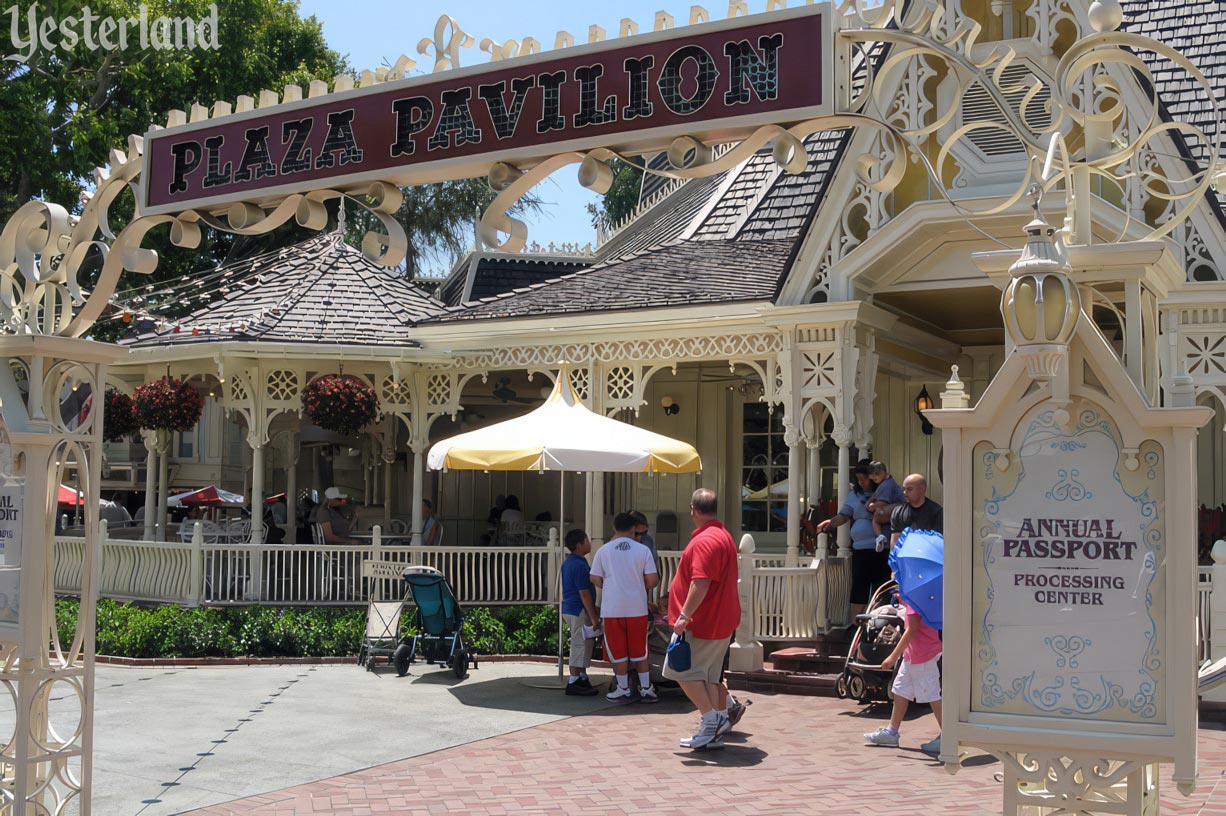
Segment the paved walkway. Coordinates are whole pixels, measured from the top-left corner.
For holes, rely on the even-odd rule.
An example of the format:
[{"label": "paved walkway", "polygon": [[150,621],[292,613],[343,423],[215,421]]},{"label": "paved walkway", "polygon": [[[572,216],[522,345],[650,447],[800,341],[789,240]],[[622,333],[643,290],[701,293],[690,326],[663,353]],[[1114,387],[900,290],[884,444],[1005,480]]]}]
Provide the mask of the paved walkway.
[{"label": "paved walkway", "polygon": [[[611,709],[592,699],[590,712],[418,756],[197,810],[198,816],[276,816],[396,814],[471,814],[475,816],[567,814],[798,814],[1000,814],[1002,786],[993,779],[1001,765],[988,755],[972,755],[956,776],[913,747],[935,734],[935,724],[927,712],[904,725],[902,750],[864,747],[860,735],[879,726],[887,716],[884,707],[865,709],[843,701],[792,696],[750,695],[754,703],[722,752],[691,752],[677,748],[676,738],[689,733],[697,718],[682,698],[667,698],[658,705]],[[1226,732],[1209,724],[1200,732],[1201,786],[1190,799],[1180,796],[1166,776],[1163,783],[1163,814],[1226,816],[1226,784],[1218,784],[1226,770]],[[524,702],[556,693],[524,689]],[[415,724],[384,721],[383,727],[413,729]],[[456,696],[465,694],[463,684],[451,688]]]}]

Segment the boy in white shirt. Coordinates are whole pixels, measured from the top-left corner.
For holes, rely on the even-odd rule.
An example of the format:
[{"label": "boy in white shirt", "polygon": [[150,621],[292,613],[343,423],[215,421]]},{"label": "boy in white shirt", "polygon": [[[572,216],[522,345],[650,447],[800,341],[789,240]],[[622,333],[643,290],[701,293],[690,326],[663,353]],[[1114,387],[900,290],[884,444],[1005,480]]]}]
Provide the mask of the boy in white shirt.
[{"label": "boy in white shirt", "polygon": [[614,667],[617,686],[606,695],[609,700],[621,703],[632,702],[634,698],[629,686],[629,663],[634,662],[638,676],[641,702],[657,703],[658,697],[650,679],[647,642],[648,616],[647,593],[660,582],[651,552],[646,546],[630,537],[636,522],[628,513],[619,513],[613,521],[617,537],[603,545],[594,556],[590,576],[593,584],[602,589],[600,614],[604,625],[607,658]]}]

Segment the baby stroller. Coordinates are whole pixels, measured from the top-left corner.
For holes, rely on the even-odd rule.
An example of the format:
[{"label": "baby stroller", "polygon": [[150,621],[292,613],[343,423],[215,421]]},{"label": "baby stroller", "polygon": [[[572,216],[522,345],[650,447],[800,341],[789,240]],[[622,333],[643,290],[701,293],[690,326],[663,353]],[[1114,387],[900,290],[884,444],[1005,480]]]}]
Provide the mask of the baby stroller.
[{"label": "baby stroller", "polygon": [[420,643],[422,657],[426,663],[451,668],[457,678],[465,678],[470,664],[475,669],[478,665],[476,656],[469,653],[464,646],[461,633],[463,614],[452,589],[440,571],[429,566],[411,566],[404,569],[403,578],[415,604],[414,623],[420,633],[403,637],[392,658],[397,674],[403,677],[417,657]]},{"label": "baby stroller", "polygon": [[893,650],[903,635],[905,624],[902,608],[894,605],[897,588],[896,582],[891,581],[882,585],[871,598],[867,613],[856,616],[857,627],[850,644],[844,670],[836,680],[836,693],[841,700],[850,697],[863,704],[876,701],[887,702],[892,699],[890,690],[897,664],[890,670],[881,669],[881,663]]}]

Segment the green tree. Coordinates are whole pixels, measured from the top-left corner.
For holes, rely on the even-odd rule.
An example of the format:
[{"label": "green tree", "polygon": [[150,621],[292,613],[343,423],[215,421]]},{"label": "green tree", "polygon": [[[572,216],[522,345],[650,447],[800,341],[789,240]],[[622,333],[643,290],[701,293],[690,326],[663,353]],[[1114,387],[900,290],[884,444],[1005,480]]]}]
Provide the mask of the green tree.
[{"label": "green tree", "polygon": [[593,204],[587,206],[594,227],[602,220],[607,224],[616,224],[632,213],[638,203],[643,173],[641,166],[614,158],[609,164],[615,174],[610,189],[605,195],[599,207]]},{"label": "green tree", "polygon": [[[344,60],[326,45],[318,20],[301,18],[294,0],[218,0],[219,48],[184,50],[141,48],[134,31],[126,49],[88,48],[82,37],[73,48],[34,48],[27,62],[0,61],[0,224],[24,202],[37,197],[75,209],[81,188],[88,183],[94,167],[105,165],[110,149],[125,146],[129,134],[143,134],[151,124],[164,123],[169,110],[256,94],[262,89],[332,78],[348,68]],[[138,18],[143,4],[150,20],[162,15],[199,20],[208,17],[210,0],[93,0],[89,5],[98,18]],[[83,7],[79,0],[53,0],[33,4],[37,20],[76,18],[81,33]],[[24,38],[28,18],[23,3],[3,15],[4,28],[15,27]]]}]

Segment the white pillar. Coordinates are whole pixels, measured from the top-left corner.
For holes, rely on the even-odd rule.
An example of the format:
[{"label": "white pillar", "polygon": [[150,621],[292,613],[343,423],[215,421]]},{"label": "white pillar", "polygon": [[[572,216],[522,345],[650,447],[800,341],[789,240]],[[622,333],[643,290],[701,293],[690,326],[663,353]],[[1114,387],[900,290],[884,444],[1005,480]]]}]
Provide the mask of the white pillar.
[{"label": "white pillar", "polygon": [[[262,545],[264,541],[264,530],[263,511],[265,468],[265,447],[261,444],[252,449],[252,470],[250,503],[251,517],[251,537],[249,543],[253,546]],[[252,551],[249,555],[249,563],[250,585],[247,592],[249,599],[258,601],[262,599],[262,577],[263,555],[258,551]]]},{"label": "white pillar", "polygon": [[424,497],[424,461],[423,446],[415,444],[412,448],[413,456],[413,487],[412,510],[412,544],[419,547],[422,543],[422,501]]},{"label": "white pillar", "polygon": [[157,469],[158,465],[157,444],[157,431],[144,431],[142,434],[147,451],[146,462],[146,486],[143,540],[153,541],[156,527],[157,499],[156,493],[157,487]]},{"label": "white pillar", "polygon": [[806,489],[805,493],[808,504],[815,505],[819,502],[821,495],[820,472],[820,447],[816,444],[808,444],[807,449],[806,462],[807,470]]},{"label": "white pillar", "polygon": [[385,455],[383,462],[383,497],[384,511],[383,516],[384,526],[390,529],[392,518],[392,461],[388,461]]},{"label": "white pillar", "polygon": [[296,505],[297,487],[297,468],[299,455],[298,444],[298,433],[293,431],[288,434],[286,454],[286,514],[287,534],[285,540],[290,545],[296,544],[297,526],[297,509]]},{"label": "white pillar", "polygon": [[587,531],[592,542],[593,553],[604,543],[604,521],[605,517],[604,508],[604,491],[605,481],[603,473],[594,473],[593,477],[592,506],[592,528]]},{"label": "white pillar", "polygon": [[735,633],[735,640],[730,647],[729,668],[734,671],[757,671],[762,669],[764,656],[762,644],[753,639],[755,618],[754,612],[753,581],[755,543],[751,534],[744,534],[740,542],[738,560],[738,595],[741,607],[741,618]]},{"label": "white pillar", "polygon": [[168,511],[168,465],[171,434],[167,432],[159,432],[166,435],[166,445],[158,445],[161,449],[158,459],[158,483],[156,511],[157,519],[156,540],[165,542]]},{"label": "white pillar", "polygon": [[[850,439],[837,439],[838,450],[837,501],[838,507],[842,507],[848,498],[850,475]],[[838,557],[851,558],[850,525],[845,523],[839,527],[837,532],[838,544]]]},{"label": "white pillar", "polygon": [[790,443],[788,449],[788,492],[786,520],[786,566],[793,567],[798,564],[801,520],[801,481],[803,472],[802,449],[794,431],[789,429],[784,440]]}]

